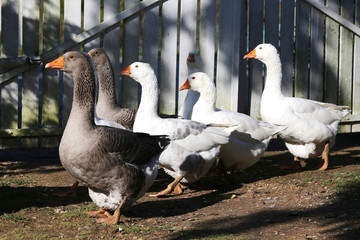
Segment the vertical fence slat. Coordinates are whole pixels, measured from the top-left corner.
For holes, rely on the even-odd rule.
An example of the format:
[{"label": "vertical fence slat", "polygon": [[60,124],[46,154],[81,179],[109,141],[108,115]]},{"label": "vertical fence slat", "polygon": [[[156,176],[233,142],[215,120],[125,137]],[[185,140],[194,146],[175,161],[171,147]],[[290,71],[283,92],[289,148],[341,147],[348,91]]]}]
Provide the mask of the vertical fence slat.
[{"label": "vertical fence slat", "polygon": [[161,63],[161,68],[160,91],[160,100],[159,104],[161,113],[172,114],[176,113],[176,91],[179,91],[176,88],[176,75],[177,53],[177,30],[178,8],[178,0],[170,0],[163,3],[162,12],[162,40]]},{"label": "vertical fence slat", "polygon": [[[101,0],[86,0],[88,1],[84,1],[84,27],[85,31],[90,29],[100,23],[101,5]],[[87,52],[93,48],[100,47],[100,39],[101,38],[97,37],[84,45],[84,50]]]},{"label": "vertical fence slat", "polygon": [[[43,99],[42,110],[42,127],[59,127],[59,78],[58,71],[51,69],[47,69],[43,69],[42,95]],[[44,49],[49,49],[55,46],[60,42],[60,0],[50,0],[48,1],[44,1],[44,8],[43,12],[44,16],[43,29],[43,43]],[[58,137],[43,137],[41,143],[41,147],[57,147],[58,143]]]},{"label": "vertical fence slat", "polygon": [[196,50],[196,33],[197,11],[197,1],[189,0],[181,0],[181,8],[180,13],[181,11],[180,24],[180,32],[179,55],[179,82],[176,87],[176,93],[179,97],[178,104],[178,109],[180,109],[184,101],[187,91],[183,91],[179,93],[178,87],[184,83],[187,78],[188,74],[187,64],[186,62],[189,51],[193,51]]},{"label": "vertical fence slat", "polygon": [[240,28],[240,35],[239,39],[240,51],[239,49],[240,54],[239,59],[240,57],[239,68],[239,94],[238,107],[238,111],[246,114],[250,114],[249,91],[250,90],[249,86],[249,82],[246,75],[247,61],[243,60],[243,56],[248,52],[247,45],[247,2],[242,0],[241,4],[240,15],[241,13],[239,26]]},{"label": "vertical fence slat", "polygon": [[[338,69],[339,58],[338,57],[339,43],[338,45],[339,33],[339,24],[334,21],[327,16],[325,19],[325,49],[324,84],[324,101],[336,104],[337,102],[338,89],[337,85]],[[339,0],[327,0],[328,8],[336,12],[340,11],[339,10]]]},{"label": "vertical fence slat", "polygon": [[310,8],[307,4],[302,1],[298,1],[296,7],[297,18],[296,23],[296,31],[295,54],[295,90],[294,95],[297,97],[308,98],[308,88],[309,84],[308,79],[308,62],[309,50],[308,52],[309,44],[309,20]]},{"label": "vertical fence slat", "polygon": [[[260,119],[260,111],[261,97],[263,86],[263,64],[259,61],[253,61],[249,60],[249,73],[251,94],[250,97],[250,115],[256,119]],[[263,1],[259,0],[255,0],[249,1],[249,8],[250,12],[249,21],[249,50],[253,49],[259,44],[263,42],[263,7],[264,9]]]},{"label": "vertical fence slat", "polygon": [[[2,0],[2,11],[1,15],[2,19],[1,24],[1,42],[2,46],[1,51],[1,56],[5,58],[18,57],[18,39],[19,31],[18,27],[19,1]],[[1,89],[1,110],[2,108],[1,120],[2,128],[18,128],[18,77],[14,77],[11,83],[2,88]],[[17,138],[11,138],[9,139],[3,139],[2,144],[4,148],[17,148]],[[5,72],[11,69],[11,67],[4,67],[2,68],[2,72]]]},{"label": "vertical fence slat", "polygon": [[[352,64],[353,54],[353,44],[354,34],[350,31],[344,27],[340,27],[340,41],[339,62],[339,88],[340,88],[338,100],[338,104],[342,105],[351,106],[352,86],[353,62]],[[346,19],[353,22],[354,12],[354,5],[353,1],[341,1],[342,7],[341,15]],[[339,132],[347,132],[351,131],[351,125],[343,125],[339,127]]]},{"label": "vertical fence slat", "polygon": [[199,45],[200,57],[203,64],[203,69],[201,70],[207,73],[212,79],[214,76],[214,66],[215,48],[215,44],[216,12],[216,1],[210,0],[201,0],[200,12],[201,17],[200,21],[199,40]]},{"label": "vertical fence slat", "polygon": [[[110,32],[106,32],[103,37],[103,48],[106,52],[111,62],[114,71],[115,83],[115,87],[116,93],[118,97],[118,101],[120,100],[119,95],[119,81],[120,61],[120,23],[117,28],[111,30]],[[120,0],[107,0],[104,6],[104,21],[108,20],[115,16],[120,10]]]},{"label": "vertical fence slat", "polygon": [[293,96],[294,70],[293,60],[294,42],[294,8],[294,0],[287,0],[285,1],[281,1],[281,18],[280,41],[280,56],[282,64],[283,81],[282,82],[282,91],[285,96]]},{"label": "vertical fence slat", "polygon": [[278,47],[279,41],[279,0],[266,0],[265,3],[265,41],[266,43],[270,43],[276,47]]},{"label": "vertical fence slat", "polygon": [[153,68],[157,76],[159,72],[158,70],[159,60],[158,56],[159,50],[159,9],[159,5],[144,12],[143,16],[142,39],[143,46],[142,53],[142,61],[149,63]]},{"label": "vertical fence slat", "polygon": [[[323,101],[323,80],[324,60],[323,62],[324,56],[324,15],[316,10],[317,9],[311,8],[311,24],[310,29],[311,27],[310,37],[311,35],[310,44],[310,64],[309,83],[310,87],[309,88],[309,98],[315,100],[319,101]],[[325,2],[322,0],[318,0],[322,3]]]},{"label": "vertical fence slat", "polygon": [[227,110],[231,110],[231,85],[232,63],[232,54],[234,50],[232,47],[233,29],[234,8],[235,4],[233,0],[228,1],[220,1],[219,12],[219,26],[218,53],[217,66],[216,89],[217,89],[216,106],[221,109]]},{"label": "vertical fence slat", "polygon": [[[352,113],[354,115],[360,115],[360,62],[360,37],[356,36],[355,35],[354,44],[354,54],[353,58],[354,62],[354,70],[353,68],[354,74],[353,92],[352,96],[353,100]],[[355,11],[355,22],[356,26],[360,26],[360,2],[356,0]],[[353,124],[352,128],[352,132],[359,132],[360,130],[360,125],[359,123],[357,124]]]},{"label": "vertical fence slat", "polygon": [[[22,80],[22,124],[21,128],[34,128],[38,127],[39,119],[38,121],[39,111],[39,67],[34,67],[29,70],[23,73]],[[35,56],[39,54],[39,1],[35,0],[30,0],[23,3],[23,45],[22,47],[24,55],[30,57]],[[28,148],[33,147],[31,148],[37,147],[38,143],[38,138],[28,138],[22,137],[22,147]]]},{"label": "vertical fence slat", "polygon": [[[125,34],[124,38],[123,55],[123,67],[126,67],[132,63],[138,61],[139,47],[139,25],[140,21],[138,16],[134,18],[130,19],[124,21],[124,26]],[[123,75],[121,83],[122,87],[121,96],[121,105],[128,108],[137,109],[138,104],[139,84],[129,77]],[[124,9],[130,8],[136,5],[140,0],[124,0]]]},{"label": "vertical fence slat", "polygon": [[[64,3],[64,42],[68,41],[72,34],[81,34],[81,0],[65,0]],[[73,81],[69,75],[65,74],[63,76],[63,102],[62,121],[62,125],[65,126],[67,122],[71,109],[73,97]],[[80,51],[80,45],[78,45],[68,50],[76,51]]]}]

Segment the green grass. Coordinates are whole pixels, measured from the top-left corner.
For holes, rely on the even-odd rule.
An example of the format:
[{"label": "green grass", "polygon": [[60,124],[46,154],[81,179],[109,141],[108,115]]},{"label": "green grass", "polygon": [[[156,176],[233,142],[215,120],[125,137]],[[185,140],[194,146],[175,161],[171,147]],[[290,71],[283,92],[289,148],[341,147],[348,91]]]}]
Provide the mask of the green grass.
[{"label": "green grass", "polygon": [[333,178],[323,181],[323,183],[322,184],[326,186],[331,186],[331,189],[336,190],[337,193],[342,194],[351,194],[358,191],[359,190],[360,182],[360,172],[349,172],[347,173],[340,173],[332,174],[331,177]]},{"label": "green grass", "polygon": [[97,210],[97,208],[95,204],[91,204],[87,206],[83,206],[79,208],[70,209],[65,212],[64,215],[66,218],[70,218],[87,217],[85,218],[91,217],[87,214],[84,214],[84,212],[92,211]]},{"label": "green grass", "polygon": [[302,179],[302,183],[305,184],[309,183],[315,180],[317,178],[315,177],[308,177],[310,178],[306,178]]},{"label": "green grass", "polygon": [[35,182],[28,177],[25,177],[21,174],[13,178],[9,178],[9,175],[5,175],[1,177],[0,178],[0,187],[27,187],[31,185],[31,184]]},{"label": "green grass", "polygon": [[7,220],[16,222],[21,221],[26,221],[29,219],[26,217],[20,216],[14,213],[6,213],[0,217],[4,220]]}]

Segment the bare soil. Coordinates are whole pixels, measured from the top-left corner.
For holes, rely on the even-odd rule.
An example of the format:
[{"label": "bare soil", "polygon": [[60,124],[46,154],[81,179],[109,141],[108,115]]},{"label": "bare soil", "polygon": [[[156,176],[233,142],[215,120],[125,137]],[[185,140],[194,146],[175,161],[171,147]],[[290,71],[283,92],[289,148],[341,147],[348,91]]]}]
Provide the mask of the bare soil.
[{"label": "bare soil", "polygon": [[147,194],[132,206],[123,212],[119,224],[111,226],[100,224],[83,212],[97,209],[90,199],[86,187],[80,185],[76,197],[60,198],[51,195],[56,192],[66,191],[74,180],[63,168],[60,164],[56,150],[41,150],[0,151],[0,239],[360,239],[360,134],[338,136],[337,143],[330,153],[330,168],[326,171],[315,170],[321,159],[308,160],[302,170],[281,170],[280,166],[292,164],[292,157],[279,141],[274,141],[265,155],[257,164],[243,172],[235,173],[228,177],[208,176],[193,184],[189,184],[183,195],[164,198],[152,198],[148,195],[162,190],[172,179],[161,171],[156,181]]}]

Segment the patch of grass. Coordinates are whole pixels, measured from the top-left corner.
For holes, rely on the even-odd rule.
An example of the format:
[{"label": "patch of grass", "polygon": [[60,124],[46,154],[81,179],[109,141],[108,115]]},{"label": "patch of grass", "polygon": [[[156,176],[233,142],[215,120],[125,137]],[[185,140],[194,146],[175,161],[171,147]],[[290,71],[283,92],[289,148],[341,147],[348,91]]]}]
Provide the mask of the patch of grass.
[{"label": "patch of grass", "polygon": [[305,184],[312,182],[317,178],[315,177],[311,177],[307,178],[303,178],[302,180],[302,183]]},{"label": "patch of grass", "polygon": [[97,208],[95,204],[90,204],[90,205],[79,207],[81,208],[76,208],[67,210],[64,214],[65,217],[68,218],[74,218],[83,217],[87,218],[91,217],[87,214],[84,214],[84,212],[93,211],[97,210]]},{"label": "patch of grass", "polygon": [[50,237],[45,234],[36,232],[30,232],[29,229],[19,228],[17,228],[12,231],[8,233],[1,236],[1,239],[8,240],[12,239],[11,240],[15,239],[22,240],[29,239],[46,240]]},{"label": "patch of grass", "polygon": [[7,220],[16,222],[21,221],[27,221],[28,219],[27,217],[16,215],[18,214],[12,213],[6,213],[0,217],[4,220]]},{"label": "patch of grass", "polygon": [[0,178],[0,187],[27,187],[34,182],[34,181],[29,178],[30,177],[25,177],[21,174],[13,177],[9,175],[5,175],[1,177]]},{"label": "patch of grass", "polygon": [[336,190],[337,193],[342,194],[351,194],[355,192],[358,192],[360,184],[360,172],[349,172],[347,173],[337,173],[330,176],[333,178],[324,181],[322,184],[326,186],[332,186],[332,189]]}]

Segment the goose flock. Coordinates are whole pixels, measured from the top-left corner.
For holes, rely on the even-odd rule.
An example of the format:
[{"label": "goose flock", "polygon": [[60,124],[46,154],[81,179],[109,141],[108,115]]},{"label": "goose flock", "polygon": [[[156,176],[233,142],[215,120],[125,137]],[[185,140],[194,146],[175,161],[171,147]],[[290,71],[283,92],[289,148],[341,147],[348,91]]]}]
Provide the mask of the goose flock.
[{"label": "goose flock", "polygon": [[106,52],[100,48],[93,49],[87,53],[75,51],[69,52],[49,63],[44,67],[61,70],[70,75],[74,82],[72,109],[59,146],[59,154],[62,165],[76,180],[69,192],[58,195],[64,196],[73,195],[79,183],[88,187],[90,197],[100,209],[87,214],[97,218],[97,222],[115,225],[119,221],[121,209],[130,205],[143,196],[155,180],[160,166],[174,179],[165,189],[151,196],[162,197],[172,194],[181,194],[184,190],[182,183],[192,183],[204,177],[214,165],[219,169],[230,171],[241,171],[255,164],[263,155],[271,139],[276,135],[284,141],[295,161],[321,156],[323,162],[319,169],[326,170],[329,164],[329,150],[334,145],[339,123],[349,112],[348,107],[298,98],[284,96],[281,91],[282,76],[280,59],[276,48],[270,44],[260,44],[243,58],[247,59],[254,58],[264,63],[267,69],[266,83],[261,102],[261,121],[241,113],[216,108],[216,90],[214,82],[206,73],[202,72],[203,64],[196,52],[190,52],[187,61],[189,75],[179,90],[188,92],[177,117],[160,115],[157,111],[159,90],[156,76],[152,67],[148,63],[135,62],[119,72],[122,75],[129,76],[141,85],[142,89],[140,104],[137,110],[121,108],[116,103],[114,72]]}]

